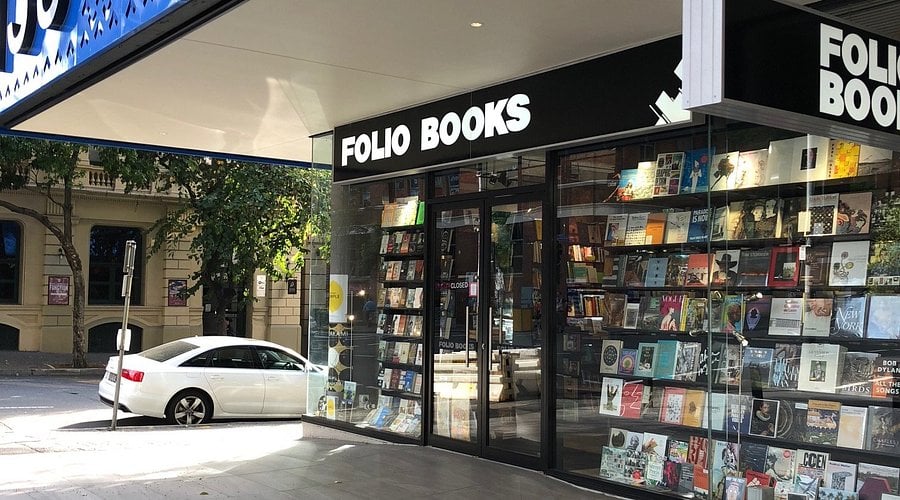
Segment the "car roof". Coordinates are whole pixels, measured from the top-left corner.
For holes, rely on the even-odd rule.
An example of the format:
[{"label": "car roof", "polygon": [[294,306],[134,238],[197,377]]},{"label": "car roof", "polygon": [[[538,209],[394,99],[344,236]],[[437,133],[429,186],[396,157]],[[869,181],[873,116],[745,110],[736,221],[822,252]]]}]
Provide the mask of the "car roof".
[{"label": "car roof", "polygon": [[290,350],[290,348],[271,342],[263,340],[242,337],[228,336],[193,336],[175,340],[178,341],[185,341],[195,345],[201,348],[207,348],[231,345],[251,345],[273,347]]}]

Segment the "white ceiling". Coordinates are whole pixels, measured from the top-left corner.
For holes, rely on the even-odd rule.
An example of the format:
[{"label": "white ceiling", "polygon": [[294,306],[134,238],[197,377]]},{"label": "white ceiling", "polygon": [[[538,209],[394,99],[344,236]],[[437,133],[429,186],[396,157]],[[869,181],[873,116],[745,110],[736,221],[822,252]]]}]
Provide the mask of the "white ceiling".
[{"label": "white ceiling", "polygon": [[[681,1],[671,0],[249,0],[232,11],[165,48],[17,126],[16,130],[298,161],[310,161],[311,147],[309,136],[363,118],[460,93],[681,32]],[[474,20],[484,24],[481,28],[469,27]]]}]

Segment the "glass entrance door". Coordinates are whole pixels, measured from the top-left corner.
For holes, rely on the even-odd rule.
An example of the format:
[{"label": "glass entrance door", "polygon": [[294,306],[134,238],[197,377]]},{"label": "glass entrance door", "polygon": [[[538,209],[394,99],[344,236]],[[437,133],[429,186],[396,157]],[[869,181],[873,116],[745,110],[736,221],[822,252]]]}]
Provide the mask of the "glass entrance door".
[{"label": "glass entrance door", "polygon": [[510,461],[536,465],[541,449],[542,409],[541,358],[543,335],[541,327],[542,283],[541,204],[538,200],[507,203],[494,200],[435,205],[432,218],[434,242],[431,258],[434,287],[431,320],[433,385],[430,434],[432,443],[480,455],[514,454],[525,459]]}]

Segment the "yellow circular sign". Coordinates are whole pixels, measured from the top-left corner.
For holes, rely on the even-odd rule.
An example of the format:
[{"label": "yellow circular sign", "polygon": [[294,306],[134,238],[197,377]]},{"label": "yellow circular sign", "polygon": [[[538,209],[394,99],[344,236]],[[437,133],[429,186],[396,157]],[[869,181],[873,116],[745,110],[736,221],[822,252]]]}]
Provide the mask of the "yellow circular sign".
[{"label": "yellow circular sign", "polygon": [[341,283],[335,280],[331,280],[329,290],[329,313],[336,313],[340,311],[343,305],[345,297],[345,291]]}]

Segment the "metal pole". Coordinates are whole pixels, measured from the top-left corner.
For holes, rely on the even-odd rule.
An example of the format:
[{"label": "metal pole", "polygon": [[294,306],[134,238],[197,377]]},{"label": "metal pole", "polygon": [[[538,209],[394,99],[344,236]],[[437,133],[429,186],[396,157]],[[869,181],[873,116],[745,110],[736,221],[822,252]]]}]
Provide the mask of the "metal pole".
[{"label": "metal pole", "polygon": [[136,243],[133,239],[126,242],[125,255],[125,259],[123,267],[123,274],[122,295],[124,298],[124,307],[122,325],[120,332],[118,346],[118,361],[116,374],[115,387],[111,425],[111,430],[116,430],[121,380],[122,374],[122,369],[126,338],[131,295],[132,279],[132,273],[134,266]]}]

